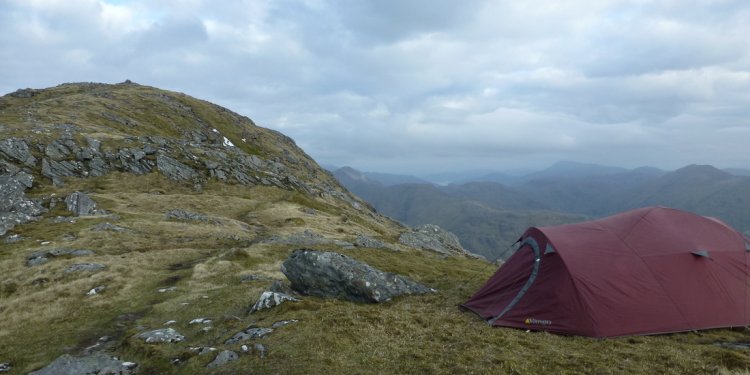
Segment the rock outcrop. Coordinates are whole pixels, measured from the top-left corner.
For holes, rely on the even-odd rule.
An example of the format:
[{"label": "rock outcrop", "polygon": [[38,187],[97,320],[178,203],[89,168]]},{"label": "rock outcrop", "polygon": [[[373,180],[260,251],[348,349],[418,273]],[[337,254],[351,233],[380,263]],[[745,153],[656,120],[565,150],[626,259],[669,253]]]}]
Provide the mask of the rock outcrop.
[{"label": "rock outcrop", "polygon": [[358,235],[353,244],[355,247],[362,248],[372,248],[376,249],[383,248],[391,250],[396,250],[394,247],[379,240],[361,234]]},{"label": "rock outcrop", "polygon": [[94,354],[82,357],[75,357],[68,354],[62,355],[42,369],[29,373],[29,375],[51,375],[74,374],[110,374],[125,375],[134,374],[138,364],[131,362],[124,362],[117,359],[104,353],[99,352]]},{"label": "rock outcrop", "polygon": [[40,216],[47,211],[36,201],[27,198],[25,193],[27,189],[31,187],[33,182],[33,177],[27,173],[20,170],[12,165],[8,165],[6,169],[7,173],[0,175],[0,237],[8,231],[12,229],[17,225],[26,223],[32,221],[38,220]]},{"label": "rock outcrop", "polygon": [[301,249],[294,252],[282,265],[281,270],[291,282],[291,287],[302,294],[328,298],[336,298],[359,302],[366,302],[377,303],[387,301],[395,297],[406,294],[422,294],[434,291],[430,288],[401,276],[381,271],[347,256],[338,253]]},{"label": "rock outcrop", "polygon": [[443,229],[436,225],[430,224],[426,224],[415,228],[411,231],[403,233],[399,238],[399,242],[404,245],[418,249],[429,250],[448,255],[462,254],[463,255],[470,255],[470,253],[462,247],[457,237],[453,234]]}]

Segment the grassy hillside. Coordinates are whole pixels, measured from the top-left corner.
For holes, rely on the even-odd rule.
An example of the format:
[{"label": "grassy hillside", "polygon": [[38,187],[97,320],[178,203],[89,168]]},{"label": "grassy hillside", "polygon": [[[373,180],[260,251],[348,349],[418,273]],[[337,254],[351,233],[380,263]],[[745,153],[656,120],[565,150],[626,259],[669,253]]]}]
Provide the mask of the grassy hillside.
[{"label": "grassy hillside", "polygon": [[[133,138],[158,135],[174,141],[160,151],[190,150],[181,161],[202,173],[193,180],[175,180],[156,169],[140,175],[115,170],[98,177],[69,176],[56,186],[40,172],[40,160],[34,167],[20,166],[36,178],[27,195],[44,203],[50,209],[38,221],[16,226],[0,240],[0,361],[12,364],[11,374],[24,374],[40,368],[63,354],[81,355],[90,350],[101,350],[138,364],[138,374],[337,374],[341,373],[518,374],[558,373],[563,374],[712,374],[746,370],[750,365],[747,352],[714,346],[715,341],[746,342],[750,337],[743,329],[597,340],[491,327],[472,314],[458,308],[495,271],[494,266],[479,260],[410,249],[396,243],[404,227],[375,213],[345,191],[286,137],[259,127],[225,109],[180,94],[132,84],[111,85],[73,84],[36,92],[33,96],[0,98],[0,138],[27,139],[36,159],[50,158],[44,148],[73,126],[75,138],[95,137],[114,152],[135,145]],[[343,253],[380,269],[404,275],[438,290],[428,295],[397,298],[382,304],[366,304],[301,296],[302,301],[251,314],[247,310],[274,281],[285,281],[279,265],[298,246],[268,242],[269,238],[297,233],[308,229],[329,238],[348,242],[362,234],[390,243],[399,251],[367,248],[348,249],[331,244],[314,245],[316,249]],[[267,171],[258,170],[259,178],[253,183],[223,180],[201,168],[207,155],[235,150],[209,139],[214,128],[245,153],[262,159]],[[225,340],[251,325],[267,328],[277,321],[299,320],[247,345],[262,344],[268,349],[262,357],[257,352],[243,353],[239,344],[224,344]],[[87,192],[105,214],[75,218],[58,199],[76,191]],[[148,345],[135,336],[142,332],[163,327],[170,320],[177,321],[170,326],[185,336],[185,342]],[[79,258],[59,257],[37,266],[26,266],[30,254],[55,248],[88,249],[94,254]],[[237,351],[239,359],[222,367],[207,370],[216,353],[198,355],[194,347],[212,347]],[[107,268],[97,273],[65,273],[70,265],[83,262],[101,263]],[[202,214],[205,219],[189,221],[171,219],[164,214],[176,208]],[[210,318],[212,325],[189,324],[195,318]],[[86,293],[97,286],[107,287],[93,296]],[[271,183],[274,175],[283,183]]]}]

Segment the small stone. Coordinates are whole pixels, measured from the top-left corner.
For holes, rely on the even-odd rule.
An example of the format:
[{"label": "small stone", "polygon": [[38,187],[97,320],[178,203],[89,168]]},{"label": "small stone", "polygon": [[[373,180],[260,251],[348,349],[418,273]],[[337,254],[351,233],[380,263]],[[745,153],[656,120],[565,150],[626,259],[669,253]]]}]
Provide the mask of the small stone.
[{"label": "small stone", "polygon": [[147,343],[170,343],[179,342],[184,340],[184,336],[180,334],[172,328],[167,328],[165,329],[160,329],[142,333],[137,335],[137,337],[143,339]]},{"label": "small stone", "polygon": [[261,328],[252,326],[236,334],[231,338],[225,341],[225,344],[229,345],[255,338],[260,338],[269,334],[273,332],[273,328]]},{"label": "small stone", "polygon": [[25,239],[25,238],[18,234],[14,234],[5,238],[4,241],[5,244],[11,244],[19,242]]},{"label": "small stone", "polygon": [[262,279],[260,276],[252,274],[248,274],[250,275],[245,275],[241,276],[240,281],[244,283],[244,282],[248,282],[260,280]]},{"label": "small stone", "polygon": [[258,354],[261,359],[265,358],[265,356],[267,351],[266,346],[260,343],[255,343],[253,348],[256,353],[258,353]]},{"label": "small stone", "polygon": [[91,228],[92,231],[103,231],[124,232],[132,232],[132,230],[128,228],[116,225],[108,222],[104,222],[96,225]]},{"label": "small stone", "polygon": [[166,321],[163,325],[171,325],[177,323],[177,321],[175,320],[170,320]]},{"label": "small stone", "polygon": [[9,372],[12,368],[11,364],[9,363],[0,363],[0,372]]},{"label": "small stone", "polygon": [[217,349],[213,347],[189,347],[188,349],[192,351],[197,352],[198,355],[202,355],[210,353],[216,351]]},{"label": "small stone", "polygon": [[170,287],[169,287],[157,289],[157,292],[162,293],[170,292],[175,290],[177,289],[176,286],[172,286]]},{"label": "small stone", "polygon": [[133,370],[136,366],[137,368],[137,363],[133,362],[129,362],[127,361],[121,363],[122,367],[126,368],[124,369]]},{"label": "small stone", "polygon": [[211,324],[212,322],[213,321],[207,318],[197,318],[192,320],[188,323],[191,325],[196,324]]},{"label": "small stone", "polygon": [[295,319],[291,319],[293,320],[284,320],[273,323],[271,327],[274,329],[275,329],[291,324],[296,323],[299,321]]},{"label": "small stone", "polygon": [[93,288],[86,293],[87,296],[92,296],[100,293],[105,290],[106,286],[102,285],[94,288]]},{"label": "small stone", "polygon": [[249,351],[249,347],[247,345],[243,344],[241,347],[242,352],[248,353],[247,352]]},{"label": "small stone", "polygon": [[252,313],[257,311],[274,307],[279,305],[287,301],[291,301],[296,302],[300,300],[286,294],[269,291],[265,291],[253,306],[250,311]]}]

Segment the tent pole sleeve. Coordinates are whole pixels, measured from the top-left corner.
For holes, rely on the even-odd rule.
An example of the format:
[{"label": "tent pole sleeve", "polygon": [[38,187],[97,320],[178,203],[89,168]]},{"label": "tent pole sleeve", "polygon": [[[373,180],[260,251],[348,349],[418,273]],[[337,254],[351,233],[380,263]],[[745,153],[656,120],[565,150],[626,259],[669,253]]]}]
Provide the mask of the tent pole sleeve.
[{"label": "tent pole sleeve", "polygon": [[539,271],[541,260],[541,252],[538,242],[532,237],[527,237],[521,244],[519,248],[528,244],[531,248],[534,254],[534,262],[531,275],[524,285],[519,291],[512,301],[508,304],[502,312],[496,316],[488,320],[488,324],[492,325],[514,307],[522,298],[524,296],[535,280]]}]

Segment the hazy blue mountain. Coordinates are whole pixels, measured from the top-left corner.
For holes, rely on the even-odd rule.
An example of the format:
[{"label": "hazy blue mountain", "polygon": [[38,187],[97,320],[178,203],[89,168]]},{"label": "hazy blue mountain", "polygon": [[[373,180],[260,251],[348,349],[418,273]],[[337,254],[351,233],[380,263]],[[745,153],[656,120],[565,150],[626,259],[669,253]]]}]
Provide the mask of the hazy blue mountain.
[{"label": "hazy blue mountain", "polygon": [[722,170],[733,175],[738,176],[745,176],[750,177],[750,169],[740,168],[726,168]]},{"label": "hazy blue mountain", "polygon": [[363,172],[364,176],[371,180],[377,181],[378,182],[385,186],[390,186],[404,184],[430,184],[431,182],[415,176],[409,175],[394,174],[371,172]]},{"label": "hazy blue mountain", "polygon": [[645,184],[621,197],[623,204],[622,208],[630,208],[654,205],[660,205],[687,210],[703,215],[718,217],[742,232],[750,229],[750,177],[738,176],[733,175],[709,165],[691,165],[659,177]]},{"label": "hazy blue mountain", "polygon": [[525,176],[525,181],[510,186],[492,182],[473,182],[443,186],[427,184],[406,184],[386,186],[351,168],[338,170],[335,175],[349,190],[369,202],[379,211],[409,225],[434,223],[454,232],[468,249],[492,258],[497,248],[511,242],[529,226],[542,226],[574,221],[589,217],[602,217],[633,208],[658,205],[682,209],[721,219],[741,231],[750,231],[750,177],[736,176],[708,165],[692,165],[670,172],[651,167],[643,167],[630,170],[589,164],[561,162],[543,171]]},{"label": "hazy blue mountain", "polygon": [[447,185],[453,183],[460,183],[464,182],[475,181],[483,176],[493,173],[496,173],[496,171],[484,169],[479,170],[458,171],[437,173],[422,176],[423,179],[438,185]]},{"label": "hazy blue mountain", "polygon": [[528,181],[555,178],[553,179],[563,178],[567,179],[600,176],[608,176],[628,172],[628,168],[616,167],[587,163],[582,163],[570,161],[560,161],[541,171],[525,175],[523,180]]},{"label": "hazy blue mountain", "polygon": [[493,260],[510,246],[529,226],[553,225],[585,220],[583,215],[570,215],[544,210],[543,205],[528,198],[518,191],[503,185],[492,183],[473,183],[461,185],[438,186],[430,184],[406,184],[386,186],[369,178],[364,174],[351,168],[341,168],[333,173],[346,188],[371,204],[380,212],[411,226],[415,226],[429,223],[438,225],[456,234],[465,248]]}]

